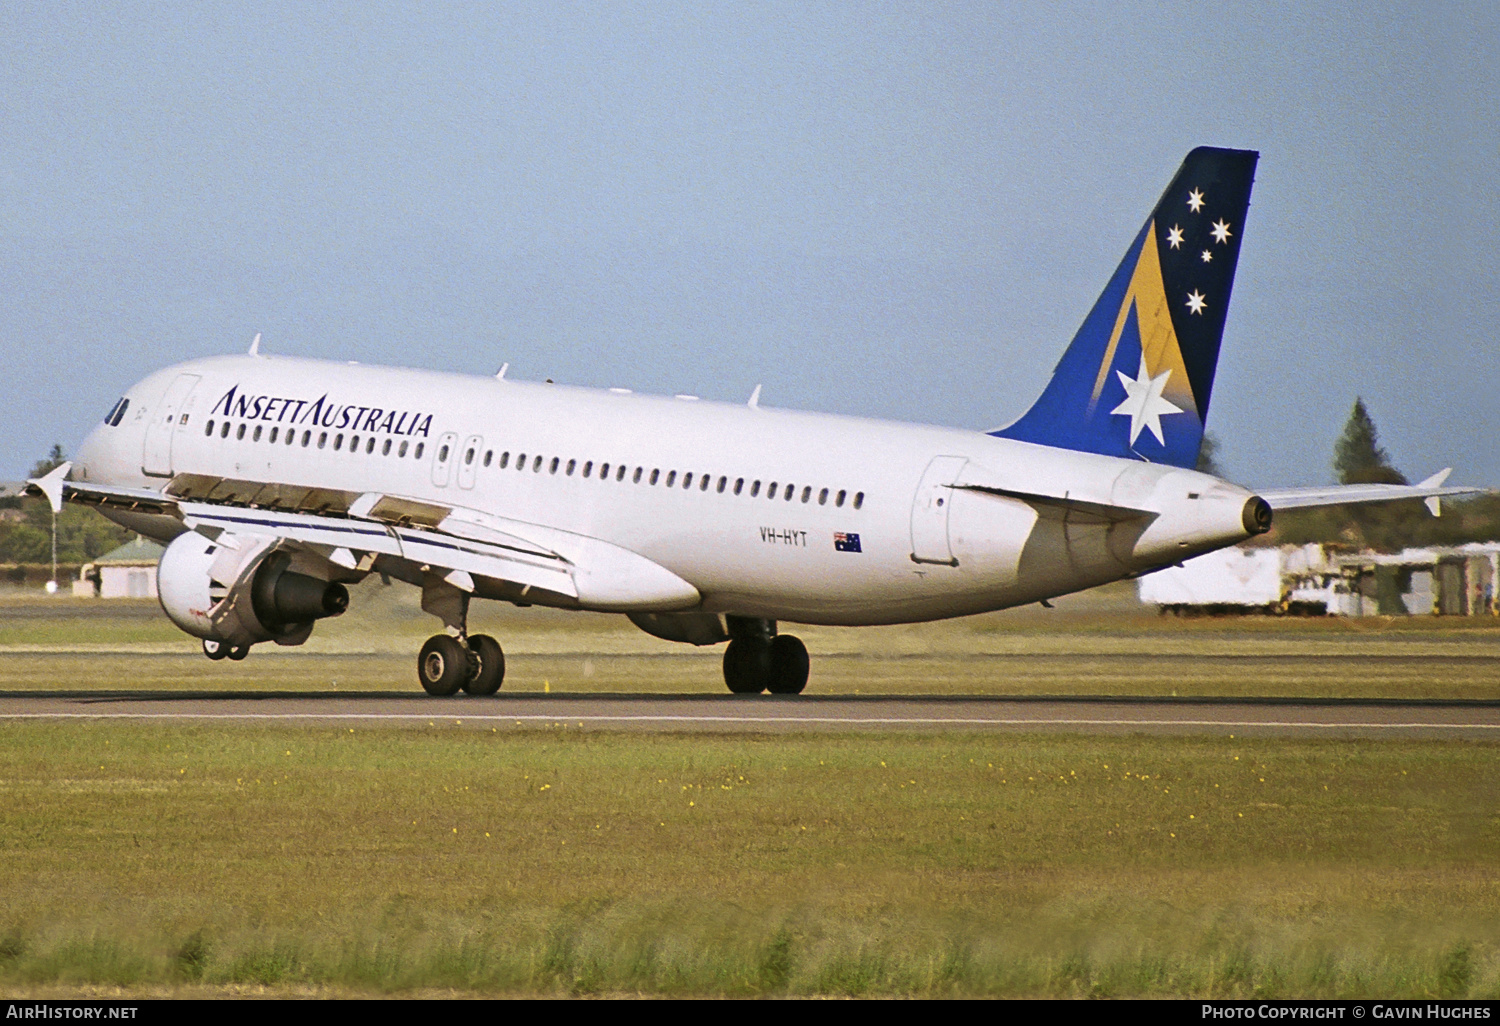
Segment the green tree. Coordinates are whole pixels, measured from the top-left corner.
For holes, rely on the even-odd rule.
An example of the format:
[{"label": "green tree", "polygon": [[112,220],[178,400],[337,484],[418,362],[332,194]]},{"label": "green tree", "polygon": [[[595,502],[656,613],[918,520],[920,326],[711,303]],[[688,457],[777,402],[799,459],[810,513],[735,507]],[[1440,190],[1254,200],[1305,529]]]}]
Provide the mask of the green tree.
[{"label": "green tree", "polygon": [[1336,443],[1333,465],[1340,484],[1363,484],[1367,483],[1408,484],[1409,480],[1393,466],[1386,450],[1379,445],[1378,431],[1361,398],[1357,397],[1342,434]]},{"label": "green tree", "polygon": [[1195,469],[1201,472],[1222,478],[1226,475],[1218,460],[1220,445],[1217,439],[1212,433],[1205,431],[1200,444],[1200,448]]},{"label": "green tree", "polygon": [[[131,533],[106,519],[94,509],[66,503],[57,517],[57,557],[60,564],[73,564],[86,562],[119,546],[131,537]],[[0,563],[47,563],[51,559],[52,515],[46,500],[26,496],[16,503],[22,512],[20,519],[0,519]],[[62,445],[55,444],[47,457],[35,463],[28,477],[43,476],[67,460]]]},{"label": "green tree", "polygon": [[64,450],[60,443],[55,443],[47,457],[36,462],[30,471],[29,478],[41,478],[65,462],[67,458]]}]

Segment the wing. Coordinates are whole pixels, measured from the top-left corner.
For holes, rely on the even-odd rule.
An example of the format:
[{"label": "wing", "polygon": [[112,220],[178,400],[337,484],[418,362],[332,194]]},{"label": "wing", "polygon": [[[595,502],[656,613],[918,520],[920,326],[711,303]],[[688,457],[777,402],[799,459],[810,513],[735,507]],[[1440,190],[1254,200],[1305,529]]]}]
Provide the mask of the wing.
[{"label": "wing", "polygon": [[1451,468],[1447,468],[1415,485],[1364,484],[1340,486],[1267,490],[1259,493],[1275,510],[1346,504],[1395,501],[1405,499],[1423,499],[1434,516],[1440,514],[1439,500],[1443,496],[1480,493],[1485,489],[1466,487],[1442,487],[1443,483],[1451,472]]},{"label": "wing", "polygon": [[396,576],[419,580],[432,573],[465,591],[524,598],[535,588],[574,601],[583,608],[612,611],[666,611],[696,607],[701,596],[689,582],[643,556],[599,539],[491,515],[477,510],[384,493],[364,493],[242,481],[196,475],[177,475],[163,491],[119,488],[65,480],[65,467],[28,484],[59,508],[62,501],[74,501],[111,509],[171,516],[189,529],[216,538],[222,535],[269,537],[309,547],[335,564],[360,573],[380,565],[405,570]]}]

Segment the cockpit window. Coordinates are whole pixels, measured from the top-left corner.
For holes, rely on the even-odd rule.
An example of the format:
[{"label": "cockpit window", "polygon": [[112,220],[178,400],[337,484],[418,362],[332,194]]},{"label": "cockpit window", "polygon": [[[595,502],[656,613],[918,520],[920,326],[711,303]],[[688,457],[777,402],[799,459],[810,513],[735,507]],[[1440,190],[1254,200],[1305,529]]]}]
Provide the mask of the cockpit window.
[{"label": "cockpit window", "polygon": [[129,399],[122,397],[117,402],[111,409],[104,419],[104,423],[111,427],[118,426],[121,422],[129,405]]}]

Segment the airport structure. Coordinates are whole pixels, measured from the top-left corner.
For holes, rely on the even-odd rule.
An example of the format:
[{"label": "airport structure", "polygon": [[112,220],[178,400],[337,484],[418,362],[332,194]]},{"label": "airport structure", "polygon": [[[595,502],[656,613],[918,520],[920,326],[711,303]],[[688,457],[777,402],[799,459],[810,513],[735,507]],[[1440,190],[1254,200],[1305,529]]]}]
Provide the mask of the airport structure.
[{"label": "airport structure", "polygon": [[80,568],[79,577],[73,584],[74,597],[121,598],[157,598],[157,565],[165,548],[138,535],[131,540]]},{"label": "airport structure", "polygon": [[1500,543],[1490,542],[1458,546],[1407,549],[1393,554],[1342,551],[1336,546],[1231,547],[1197,557],[1139,579],[1138,592],[1141,602],[1158,607],[1163,613],[1198,614],[1258,612],[1299,615],[1500,615]]}]

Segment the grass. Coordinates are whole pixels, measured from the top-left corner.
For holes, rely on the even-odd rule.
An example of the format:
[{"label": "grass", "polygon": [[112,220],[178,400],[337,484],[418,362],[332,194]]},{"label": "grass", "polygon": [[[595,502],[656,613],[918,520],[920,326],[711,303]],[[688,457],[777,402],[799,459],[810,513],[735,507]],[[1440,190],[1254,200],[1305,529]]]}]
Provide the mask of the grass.
[{"label": "grass", "polygon": [[92,723],[0,723],[0,982],[12,993],[100,988],[338,993],[685,994],[1494,997],[1500,993],[1500,764],[1490,743],[928,734],[728,736],[631,735],[560,729],[481,728],[438,719],[423,729],[153,727]]},{"label": "grass", "polygon": [[[1500,698],[1500,622],[1491,617],[1341,618],[1163,618],[1140,609],[1128,583],[1058,600],[1056,609],[1029,608],[932,624],[876,628],[789,627],[805,639],[814,658],[809,693],[1216,695]],[[211,663],[200,656],[196,642],[172,627],[155,603],[0,597],[0,689],[293,690],[415,691],[414,656],[437,622],[419,611],[416,590],[368,581],[356,589],[350,614],[318,625],[310,643],[294,650],[262,644],[245,663]],[[471,618],[473,629],[498,636],[507,651],[506,691],[719,693],[721,647],[699,649],[653,639],[617,615],[565,613],[478,603]]]}]

